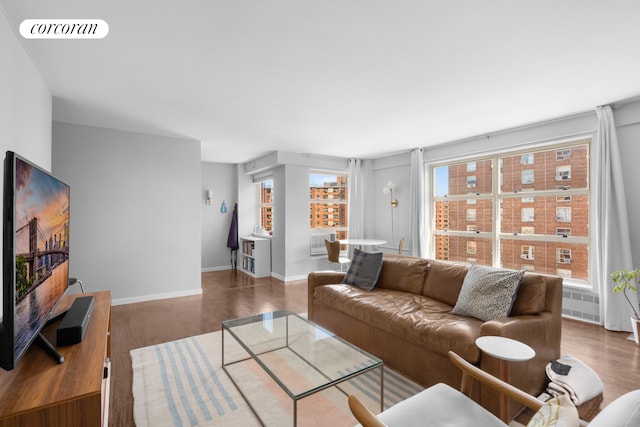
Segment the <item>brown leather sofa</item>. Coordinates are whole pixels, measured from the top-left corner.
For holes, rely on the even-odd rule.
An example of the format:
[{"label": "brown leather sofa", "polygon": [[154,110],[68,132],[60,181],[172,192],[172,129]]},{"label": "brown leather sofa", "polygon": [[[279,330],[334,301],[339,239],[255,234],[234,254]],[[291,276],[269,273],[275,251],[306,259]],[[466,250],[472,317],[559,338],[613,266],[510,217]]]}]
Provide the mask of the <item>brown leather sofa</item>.
[{"label": "brown leather sofa", "polygon": [[[308,275],[308,315],[311,320],[378,357],[387,365],[406,375],[426,387],[443,381],[455,388],[460,387],[461,373],[448,358],[447,353],[450,349],[494,376],[499,376],[499,360],[481,353],[475,343],[476,338],[486,335],[506,336],[527,343],[536,351],[535,358],[527,362],[514,362],[509,364],[510,383],[532,395],[538,395],[546,386],[545,364],[560,357],[562,292],[562,278],[527,272],[522,279],[509,317],[484,322],[479,319],[452,314],[469,265],[444,261],[385,254],[378,282],[373,290],[367,291],[354,286],[341,283],[345,273],[329,271],[313,272]],[[483,406],[495,414],[499,414],[499,396],[492,390],[476,387],[472,396]]]}]

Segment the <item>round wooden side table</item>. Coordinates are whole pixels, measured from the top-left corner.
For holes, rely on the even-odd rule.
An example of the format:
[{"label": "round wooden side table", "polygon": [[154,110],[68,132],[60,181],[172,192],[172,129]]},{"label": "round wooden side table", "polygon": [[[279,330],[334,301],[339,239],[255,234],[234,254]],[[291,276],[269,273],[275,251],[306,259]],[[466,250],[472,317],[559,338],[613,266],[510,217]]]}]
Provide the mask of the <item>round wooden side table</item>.
[{"label": "round wooden side table", "polygon": [[[501,380],[510,383],[509,370],[509,362],[520,362],[527,361],[535,357],[535,350],[526,344],[513,339],[499,336],[483,336],[476,339],[476,344],[478,348],[486,354],[499,360],[499,376]],[[509,401],[505,394],[501,394],[500,417],[502,421],[508,424],[510,422],[509,407]]]}]

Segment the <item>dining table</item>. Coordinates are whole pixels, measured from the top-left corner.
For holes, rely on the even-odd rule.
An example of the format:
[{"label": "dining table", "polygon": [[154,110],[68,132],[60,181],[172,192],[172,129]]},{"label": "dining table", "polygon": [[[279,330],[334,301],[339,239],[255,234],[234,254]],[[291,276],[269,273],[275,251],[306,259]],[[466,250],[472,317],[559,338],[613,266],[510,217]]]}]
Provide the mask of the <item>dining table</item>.
[{"label": "dining table", "polygon": [[339,242],[344,245],[351,246],[357,246],[360,250],[364,247],[374,247],[384,245],[388,241],[380,239],[362,238],[354,238],[352,239],[340,239]]}]

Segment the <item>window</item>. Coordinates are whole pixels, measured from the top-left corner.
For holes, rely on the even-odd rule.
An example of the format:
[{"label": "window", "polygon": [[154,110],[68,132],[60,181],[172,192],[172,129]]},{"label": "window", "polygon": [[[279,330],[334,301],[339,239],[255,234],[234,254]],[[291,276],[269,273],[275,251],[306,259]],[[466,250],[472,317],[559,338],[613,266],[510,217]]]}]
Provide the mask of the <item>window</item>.
[{"label": "window", "polygon": [[559,222],[565,222],[570,223],[571,221],[571,207],[558,207],[560,208],[556,208],[556,220]]},{"label": "window", "polygon": [[477,213],[476,209],[467,209],[466,214],[466,220],[469,221],[476,221],[477,217]]},{"label": "window", "polygon": [[[520,270],[525,264],[534,271],[547,274],[556,274],[559,265],[570,273],[563,272],[563,277],[571,277],[571,283],[589,284],[589,205],[590,199],[589,176],[589,159],[590,139],[583,139],[557,145],[496,154],[431,166],[432,197],[434,213],[446,208],[448,220],[446,226],[434,218],[432,256],[453,261],[464,262],[468,259],[470,246],[475,245],[474,257],[479,264]],[[476,187],[470,192],[468,185],[467,165],[474,160],[477,165],[472,177]]]},{"label": "window", "polygon": [[348,193],[347,189],[348,175],[345,173],[325,172],[311,172],[309,176],[310,220],[310,226],[312,234],[317,237],[311,241],[314,242],[321,241],[321,249],[324,249],[324,237],[332,239],[343,239],[347,238],[348,230]]},{"label": "window", "polygon": [[527,260],[534,260],[535,258],[535,246],[528,245],[525,245],[521,246],[521,258]]},{"label": "window", "polygon": [[476,186],[476,176],[468,176],[467,179],[467,188],[475,188]]},{"label": "window", "polygon": [[571,263],[571,249],[563,248],[557,248],[556,251],[556,262],[559,264],[567,264]]},{"label": "window", "polygon": [[533,153],[528,153],[521,155],[521,159],[520,161],[521,165],[530,165],[534,164],[534,157],[535,157]]},{"label": "window", "polygon": [[570,180],[571,178],[571,166],[569,165],[567,166],[558,166],[556,169],[556,175],[555,179],[558,181]]},{"label": "window", "polygon": [[531,169],[529,170],[525,170],[521,171],[521,183],[524,184],[533,184],[534,182],[534,171],[535,170]]},{"label": "window", "polygon": [[468,243],[467,241],[467,253],[470,254],[476,254],[477,252],[477,242],[473,241],[469,241]]},{"label": "window", "polygon": [[521,234],[535,234],[535,229],[536,228],[532,227],[523,226],[521,229]]},{"label": "window", "polygon": [[270,234],[273,232],[273,179],[267,179],[256,183],[258,206],[258,220],[257,222],[265,233]]},{"label": "window", "polygon": [[469,172],[474,172],[477,170],[477,166],[476,162],[468,162],[466,171]]},{"label": "window", "polygon": [[522,208],[521,211],[521,222],[533,222],[535,219],[535,208]]}]

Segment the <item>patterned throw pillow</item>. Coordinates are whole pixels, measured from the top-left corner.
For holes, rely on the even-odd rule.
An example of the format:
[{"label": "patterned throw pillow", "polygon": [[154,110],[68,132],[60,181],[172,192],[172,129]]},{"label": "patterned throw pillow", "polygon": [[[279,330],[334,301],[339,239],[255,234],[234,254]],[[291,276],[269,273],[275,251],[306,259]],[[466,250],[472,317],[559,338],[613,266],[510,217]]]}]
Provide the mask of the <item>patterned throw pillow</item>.
[{"label": "patterned throw pillow", "polygon": [[370,253],[356,248],[348,270],[343,279],[343,283],[350,284],[361,288],[365,290],[372,290],[376,285],[382,266],[383,253]]},{"label": "patterned throw pillow", "polygon": [[519,285],[525,272],[475,265],[471,265],[466,275],[457,301],[452,313],[460,315],[474,317],[484,321],[507,317],[510,312]]},{"label": "patterned throw pillow", "polygon": [[565,394],[554,398],[545,403],[534,415],[526,427],[578,427],[579,423],[579,417],[578,412],[569,397]]}]

